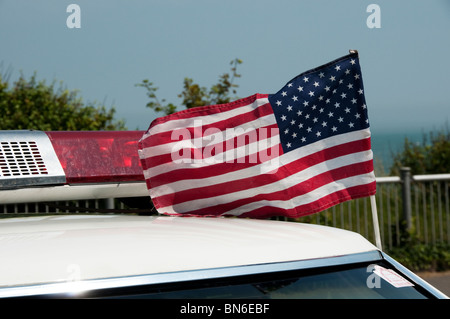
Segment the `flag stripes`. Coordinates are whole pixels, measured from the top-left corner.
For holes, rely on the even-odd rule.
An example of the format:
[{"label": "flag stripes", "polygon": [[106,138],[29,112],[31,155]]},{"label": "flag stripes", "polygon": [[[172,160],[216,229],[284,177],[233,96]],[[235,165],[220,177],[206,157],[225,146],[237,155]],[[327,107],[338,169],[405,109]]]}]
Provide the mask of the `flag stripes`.
[{"label": "flag stripes", "polygon": [[[376,189],[371,146],[371,140],[362,92],[362,84],[358,84],[358,99],[354,98],[348,105],[361,103],[361,107],[354,111],[356,121],[351,120],[348,127],[358,126],[351,130],[337,125],[338,121],[328,130],[329,134],[288,151],[289,144],[282,135],[290,130],[280,131],[280,123],[284,115],[276,114],[270,100],[279,101],[266,94],[258,94],[226,104],[195,108],[183,111],[155,120],[139,142],[139,152],[149,193],[158,212],[171,215],[216,216],[234,216],[264,218],[276,215],[297,217],[317,212],[347,200],[375,194]],[[334,117],[334,109],[323,113],[328,115],[321,120],[313,119],[320,124],[313,132],[326,134],[327,123]],[[347,84],[346,91],[354,88]],[[338,98],[345,100],[345,93]],[[352,58],[347,64],[354,65]],[[293,108],[288,104],[287,112]],[[303,118],[307,125],[308,116]],[[351,112],[348,107],[344,113]],[[295,137],[297,133],[288,132]],[[346,60],[340,58],[339,63]],[[335,132],[342,129],[343,133]],[[311,110],[315,112],[315,105]]]}]

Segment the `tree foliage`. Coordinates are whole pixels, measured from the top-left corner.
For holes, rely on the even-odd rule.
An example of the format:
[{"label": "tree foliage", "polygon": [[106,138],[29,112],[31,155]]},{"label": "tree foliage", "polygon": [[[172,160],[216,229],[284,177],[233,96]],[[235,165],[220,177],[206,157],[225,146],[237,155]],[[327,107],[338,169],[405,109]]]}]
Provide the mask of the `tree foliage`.
[{"label": "tree foliage", "polygon": [[450,132],[448,126],[447,127],[437,132],[430,132],[428,136],[424,134],[423,137],[422,143],[413,143],[406,138],[404,144],[403,150],[393,155],[393,164],[391,168],[391,175],[399,175],[399,171],[401,167],[411,167],[411,174],[429,174],[450,173]]},{"label": "tree foliage", "polygon": [[[230,73],[225,73],[219,77],[218,83],[214,84],[208,89],[199,85],[191,78],[185,77],[183,84],[183,91],[177,96],[182,99],[181,104],[187,109],[200,106],[219,104],[227,103],[237,98],[230,95],[236,95],[236,89],[238,85],[234,83],[235,79],[240,77],[241,75],[237,73],[237,66],[242,63],[242,60],[236,58],[230,62]],[[135,85],[147,89],[147,96],[150,100],[146,106],[158,112],[162,112],[166,115],[171,114],[177,111],[177,106],[172,103],[167,103],[165,99],[158,99],[156,93],[158,88],[153,85],[155,84],[147,79],[145,79],[140,83]]]},{"label": "tree foliage", "polygon": [[11,85],[0,74],[0,130],[32,129],[45,131],[56,130],[121,130],[126,129],[123,121],[114,121],[115,108],[108,109],[103,105],[97,105],[97,103],[89,103],[85,104],[79,96],[77,91],[70,91],[62,86],[56,87],[55,82],[49,85],[43,80],[38,81],[35,74],[29,79],[25,79],[23,75]]}]

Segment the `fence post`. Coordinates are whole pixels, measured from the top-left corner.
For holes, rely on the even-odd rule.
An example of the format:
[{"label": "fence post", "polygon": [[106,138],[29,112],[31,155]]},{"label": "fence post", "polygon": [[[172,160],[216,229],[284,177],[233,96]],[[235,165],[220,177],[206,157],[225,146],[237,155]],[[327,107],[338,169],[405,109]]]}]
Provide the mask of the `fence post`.
[{"label": "fence post", "polygon": [[411,200],[411,169],[408,167],[402,167],[400,169],[402,184],[402,191],[403,213],[403,217],[406,222],[406,228],[409,232],[410,231],[412,227],[412,223]]},{"label": "fence post", "polygon": [[114,198],[109,198],[105,199],[105,205],[106,207],[104,208],[109,209],[114,209]]}]

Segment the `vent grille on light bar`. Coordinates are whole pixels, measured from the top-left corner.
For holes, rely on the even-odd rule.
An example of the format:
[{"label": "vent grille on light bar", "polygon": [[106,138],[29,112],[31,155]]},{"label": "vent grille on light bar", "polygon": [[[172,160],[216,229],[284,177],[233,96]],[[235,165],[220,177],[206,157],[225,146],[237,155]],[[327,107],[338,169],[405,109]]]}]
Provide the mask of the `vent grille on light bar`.
[{"label": "vent grille on light bar", "polygon": [[65,175],[48,137],[44,132],[36,131],[0,131],[0,189],[28,186],[61,183],[65,183]]},{"label": "vent grille on light bar", "polygon": [[18,176],[41,175],[48,175],[47,169],[35,141],[26,141],[12,142],[4,141],[0,143],[0,176]]}]

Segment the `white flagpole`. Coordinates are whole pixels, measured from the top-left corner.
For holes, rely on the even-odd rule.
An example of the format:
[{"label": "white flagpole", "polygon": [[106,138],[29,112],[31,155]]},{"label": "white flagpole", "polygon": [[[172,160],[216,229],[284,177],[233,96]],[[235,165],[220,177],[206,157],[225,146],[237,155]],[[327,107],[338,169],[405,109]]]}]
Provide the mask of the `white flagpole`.
[{"label": "white flagpole", "polygon": [[[378,249],[382,250],[382,247],[381,238],[377,212],[376,201],[375,195],[371,195],[370,198],[372,214],[373,223],[374,227],[374,232],[376,245]],[[359,55],[357,50],[352,50],[353,49],[349,50],[349,54],[355,53]]]},{"label": "white flagpole", "polygon": [[370,198],[372,214],[373,223],[374,227],[374,232],[376,245],[378,249],[382,250],[381,236],[380,233],[378,218],[376,203],[375,195],[371,195]]}]

